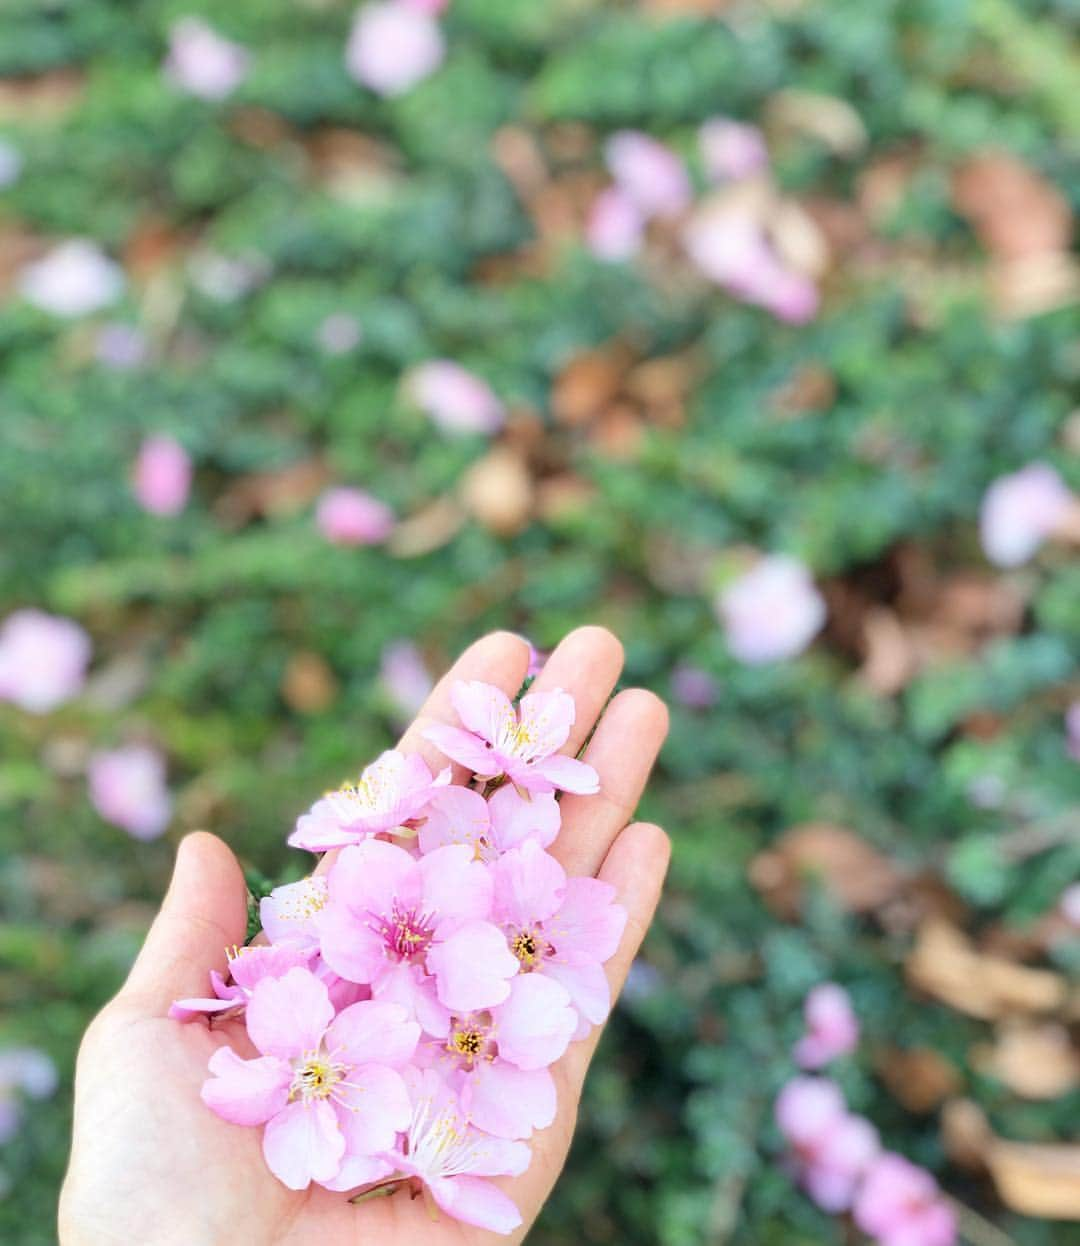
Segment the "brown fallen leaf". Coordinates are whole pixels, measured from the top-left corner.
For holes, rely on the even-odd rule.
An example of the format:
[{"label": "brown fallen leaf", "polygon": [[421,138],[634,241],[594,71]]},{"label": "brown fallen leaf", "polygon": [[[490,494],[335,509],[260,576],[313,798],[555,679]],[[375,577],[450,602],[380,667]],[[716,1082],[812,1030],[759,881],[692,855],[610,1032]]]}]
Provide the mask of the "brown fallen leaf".
[{"label": "brown fallen leaf", "polygon": [[973,1102],[962,1100],[948,1105],[943,1115],[943,1132],[947,1150],[956,1161],[968,1167],[983,1167],[989,1171],[1002,1202],[1013,1211],[1036,1218],[1073,1221],[1080,1220],[1080,1145],[1067,1143],[1032,1143],[1007,1140],[994,1134],[982,1110]]},{"label": "brown fallen leaf", "polygon": [[785,89],[771,96],[766,112],[767,124],[784,132],[815,138],[836,154],[849,157],[858,154],[867,144],[867,132],[861,118],[850,103],[837,97],[798,89]]},{"label": "brown fallen leaf", "polygon": [[836,396],[836,381],[828,368],[818,363],[809,363],[800,367],[770,395],[770,406],[773,413],[781,419],[789,419],[813,412],[825,411],[832,406]]},{"label": "brown fallen leaf", "polygon": [[520,531],[529,521],[533,502],[532,480],[525,462],[517,452],[505,446],[496,446],[469,468],[461,483],[460,496],[466,511],[491,531],[501,535],[512,535]]},{"label": "brown fallen leaf", "polygon": [[589,482],[571,472],[563,472],[544,479],[537,484],[536,505],[537,513],[545,522],[558,523],[586,514],[595,501],[595,487]]},{"label": "brown fallen leaf", "polygon": [[83,93],[86,79],[85,74],[73,69],[59,69],[32,76],[0,78],[0,122],[18,122],[23,124],[54,120],[62,117],[78,103]]},{"label": "brown fallen leaf", "polygon": [[1001,1081],[1015,1094],[1025,1099],[1050,1100],[1070,1092],[1080,1083],[1080,1057],[1065,1027],[1056,1023],[1035,1024],[1018,1022],[1002,1026],[993,1044],[980,1045],[973,1050],[971,1062],[974,1068]]},{"label": "brown fallen leaf", "polygon": [[321,458],[310,458],[290,464],[284,468],[240,476],[220,495],[215,504],[215,514],[225,522],[240,526],[260,516],[285,516],[298,513],[311,504],[333,478],[333,473]]},{"label": "brown fallen leaf", "polygon": [[795,919],[800,912],[804,886],[811,879],[818,883],[846,910],[858,913],[871,911],[886,903],[898,893],[904,877],[897,866],[853,831],[826,823],[811,823],[792,828],[750,862],[749,879],[772,910],[787,919]]},{"label": "brown fallen leaf", "polygon": [[908,1110],[917,1113],[930,1113],[959,1089],[961,1078],[957,1068],[931,1047],[918,1047],[907,1049],[892,1047],[885,1051],[876,1063],[877,1070],[892,1096]]},{"label": "brown fallen leaf", "polygon": [[625,351],[616,347],[581,352],[569,360],[554,380],[551,395],[551,408],[556,421],[566,426],[578,426],[594,420],[613,402],[620,390],[624,374],[629,362]]},{"label": "brown fallen leaf", "polygon": [[884,607],[868,609],[863,622],[863,640],[865,659],[857,674],[858,680],[880,696],[893,696],[902,690],[919,670],[918,656],[910,635],[894,612]]},{"label": "brown fallen leaf", "polygon": [[310,714],[318,713],[327,708],[337,695],[338,687],[332,671],[324,659],[316,653],[304,651],[291,655],[284,671],[281,688],[283,698],[290,707],[299,713]]},{"label": "brown fallen leaf", "polygon": [[465,514],[457,503],[449,497],[442,497],[397,524],[387,543],[388,551],[397,558],[419,557],[442,547],[451,541],[460,529],[465,520]]},{"label": "brown fallen leaf", "polygon": [[1034,255],[1067,251],[1071,242],[1072,216],[1068,201],[1058,188],[1010,152],[992,151],[977,155],[960,166],[953,177],[952,196],[955,209],[968,220],[986,249],[1002,259],[1018,259]]},{"label": "brown fallen leaf", "polygon": [[1065,1006],[1067,996],[1066,979],[1053,971],[1016,964],[1003,958],[978,951],[968,937],[950,923],[939,918],[930,918],[920,926],[915,944],[907,960],[906,971],[911,985],[959,1011],[983,1019],[996,1019],[1014,1015],[1053,1013]]}]

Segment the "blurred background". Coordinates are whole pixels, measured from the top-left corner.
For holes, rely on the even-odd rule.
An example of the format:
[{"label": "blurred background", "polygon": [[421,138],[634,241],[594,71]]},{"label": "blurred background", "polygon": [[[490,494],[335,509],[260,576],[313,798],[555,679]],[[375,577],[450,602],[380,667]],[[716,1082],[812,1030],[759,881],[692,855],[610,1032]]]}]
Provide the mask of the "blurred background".
[{"label": "blurred background", "polygon": [[[309,868],[283,841],[313,797],[386,747],[456,651],[493,626],[517,629],[542,653],[579,622],[606,623],[626,642],[627,679],[671,702],[673,730],[641,813],[670,827],[676,846],[670,889],[593,1072],[572,1160],[531,1240],[536,1243],[1044,1245],[1080,1242],[1080,993],[1080,562],[1080,348],[1073,210],[1080,196],[1080,88],[1076,0],[372,0],[139,0],[9,0],[0,13],[0,594],[0,1239],[15,1246],[47,1244],[66,1153],[72,1061],[81,1030],[122,979],[167,880],[176,841],[188,828],[212,828],[235,847],[257,892]],[[868,1134],[904,1160],[870,1170],[837,1140]],[[871,1180],[879,1219],[859,1206]]]}]

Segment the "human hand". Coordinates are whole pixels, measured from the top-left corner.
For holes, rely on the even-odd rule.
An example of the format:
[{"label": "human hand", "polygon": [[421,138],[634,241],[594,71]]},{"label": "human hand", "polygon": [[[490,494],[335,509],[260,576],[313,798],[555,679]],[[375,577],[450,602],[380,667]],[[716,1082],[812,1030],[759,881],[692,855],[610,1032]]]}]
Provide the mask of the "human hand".
[{"label": "human hand", "polygon": [[[243,1021],[180,1025],[166,1016],[175,998],[204,994],[209,970],[226,971],[225,948],[245,940],[246,890],[240,868],[228,847],[211,834],[195,833],[181,843],[170,889],[125,986],[88,1028],[77,1065],[72,1155],[60,1202],[61,1246],[206,1246],[237,1241],[254,1246],[336,1246],[370,1240],[384,1246],[468,1246],[522,1240],[558,1176],[571,1141],[581,1089],[600,1031],[573,1045],[554,1068],[560,1109],[552,1126],[532,1136],[533,1161],[522,1176],[498,1181],[519,1207],[524,1224],[509,1240],[450,1219],[431,1220],[425,1202],[402,1193],[354,1206],[342,1195],[315,1185],[298,1192],[281,1185],[266,1168],[258,1131],[231,1126],[207,1110],[199,1095],[211,1054],[225,1043],[242,1049],[247,1043]],[[596,875],[613,885],[629,916],[621,945],[606,968],[615,997],[656,908],[669,854],[668,838],[655,825],[627,825],[667,730],[667,712],[656,696],[641,690],[623,691],[607,703],[623,663],[621,645],[608,631],[587,626],[571,634],[555,650],[535,684],[536,690],[562,687],[574,696],[578,718],[563,752],[576,754],[603,713],[585,756],[600,776],[600,795],[562,798],[563,829],[551,850],[570,875]],[[472,645],[441,680],[398,747],[441,766],[443,757],[421,734],[432,722],[454,722],[449,689],[459,680],[481,680],[514,695],[524,680],[529,651],[520,637],[497,632]],[[455,766],[455,782],[466,776]]]}]

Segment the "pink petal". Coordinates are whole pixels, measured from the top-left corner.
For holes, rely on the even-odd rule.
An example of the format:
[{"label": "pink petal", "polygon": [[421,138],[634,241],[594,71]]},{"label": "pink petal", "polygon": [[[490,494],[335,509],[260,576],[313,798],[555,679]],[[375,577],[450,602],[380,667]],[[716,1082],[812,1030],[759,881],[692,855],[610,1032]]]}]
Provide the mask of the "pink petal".
[{"label": "pink petal", "polygon": [[534,840],[527,840],[521,847],[505,852],[492,866],[496,912],[500,921],[518,927],[526,927],[551,917],[560,907],[567,890],[567,876],[561,865]]},{"label": "pink petal", "polygon": [[536,775],[537,781],[574,794],[589,795],[599,793],[599,776],[593,767],[581,761],[562,755],[553,755],[536,762],[532,768]]},{"label": "pink petal", "polygon": [[388,1002],[365,1001],[354,1004],[340,1012],[326,1031],[325,1044],[328,1051],[338,1059],[339,1052],[349,1064],[376,1063],[397,1068],[412,1057],[420,1036],[420,1026],[409,1018],[409,1012],[399,1004]]},{"label": "pink petal", "polygon": [[449,1029],[450,1013],[437,999],[434,979],[427,976],[419,966],[405,963],[387,966],[373,980],[373,996],[377,1000],[399,1004],[404,1008],[409,1016],[415,1018],[425,1032],[436,1037],[445,1037]]},{"label": "pink petal", "polygon": [[314,919],[327,900],[327,885],[324,877],[312,877],[276,888],[260,901],[260,919],[264,932],[273,944],[292,943],[301,946],[318,947],[318,937]]},{"label": "pink petal", "polygon": [[570,997],[563,986],[547,975],[533,973],[516,976],[511,982],[509,997],[496,1011],[499,1056],[522,1069],[530,1070],[549,1066],[562,1056],[577,1028],[578,1018],[570,1004]]},{"label": "pink petal", "polygon": [[522,1222],[521,1216],[512,1200],[490,1181],[468,1176],[433,1179],[427,1183],[437,1204],[448,1214],[461,1222],[504,1235],[512,1233]]},{"label": "pink petal", "polygon": [[399,1073],[376,1063],[351,1068],[347,1079],[348,1085],[338,1084],[337,1093],[340,1102],[336,1109],[341,1130],[345,1136],[347,1153],[351,1155],[372,1155],[392,1149],[398,1132],[408,1128],[412,1111],[407,1089]]},{"label": "pink petal", "polygon": [[421,898],[421,876],[415,859],[401,847],[378,840],[369,840],[344,850],[328,876],[330,902],[344,905],[357,914],[383,913],[388,912],[395,897],[409,909],[418,904]]},{"label": "pink petal", "polygon": [[318,1182],[324,1187],[337,1192],[347,1192],[380,1181],[394,1172],[394,1165],[384,1159],[368,1155],[351,1155],[347,1152],[337,1175],[332,1179]]},{"label": "pink petal", "polygon": [[254,988],[247,1007],[246,1018],[248,1035],[262,1054],[290,1058],[317,1047],[334,1014],[326,985],[307,969],[295,968],[280,978],[265,978]]},{"label": "pink petal", "polygon": [[183,1022],[191,1021],[199,1016],[216,1014],[229,1011],[243,1006],[244,1000],[242,994],[238,993],[239,998],[191,998],[176,1000],[170,1005],[167,1015],[171,1019]]},{"label": "pink petal", "polygon": [[548,692],[535,692],[525,695],[520,702],[519,717],[523,733],[527,733],[538,753],[547,754],[554,753],[565,744],[575,720],[576,712],[573,696],[561,689],[555,689]]},{"label": "pink petal", "polygon": [[613,956],[620,943],[627,919],[626,909],[614,902],[615,890],[609,884],[590,878],[572,878],[567,880],[565,896],[562,905],[547,927],[560,961],[578,962],[584,960],[604,963]]},{"label": "pink petal", "polygon": [[493,758],[491,749],[478,737],[460,728],[436,723],[423,730],[423,737],[437,746],[446,756],[477,774],[490,776],[500,772],[501,767]]},{"label": "pink petal", "polygon": [[425,819],[419,830],[419,844],[422,853],[427,854],[443,846],[463,843],[475,852],[480,842],[490,840],[491,830],[488,803],[475,790],[455,785],[443,789],[432,798],[425,810]]},{"label": "pink petal", "polygon": [[357,917],[341,904],[329,905],[319,914],[317,923],[323,959],[333,972],[350,981],[365,984],[373,982],[385,963],[383,940],[369,926],[363,917]]},{"label": "pink petal", "polygon": [[[554,1081],[548,1069],[522,1070],[500,1059],[478,1064],[467,1080],[462,1099],[471,1119],[477,1127],[500,1139],[527,1139],[533,1130],[546,1128],[553,1122],[557,1109],[557,1095]],[[486,1169],[486,1176],[501,1170]]]},{"label": "pink petal", "polygon": [[575,964],[567,964],[554,959],[544,963],[544,974],[553,978],[567,990],[573,1005],[585,1020],[595,1025],[603,1024],[609,1014],[611,1001],[609,984],[602,965],[595,961],[585,961]]},{"label": "pink petal", "polygon": [[263,1137],[263,1155],[272,1173],[290,1189],[299,1190],[307,1188],[311,1181],[326,1182],[337,1176],[345,1149],[345,1141],[334,1110],[326,1100],[317,1100],[307,1104],[299,1100],[287,1106],[267,1124]]},{"label": "pink petal", "polygon": [[503,691],[495,686],[477,681],[460,681],[452,687],[451,698],[455,709],[464,727],[489,742],[494,743],[508,726],[513,727],[517,722],[517,716],[509,699]]},{"label": "pink petal", "polygon": [[450,845],[437,849],[419,860],[419,869],[422,879],[422,897],[420,904],[422,911],[435,914],[438,926],[447,921],[483,919],[490,914],[492,899],[492,877],[486,865],[475,859],[473,850],[465,845]]},{"label": "pink petal", "polygon": [[231,1047],[223,1046],[214,1052],[207,1067],[214,1076],[204,1083],[201,1092],[202,1100],[220,1117],[235,1124],[249,1126],[262,1124],[281,1111],[287,1103],[292,1074],[290,1065],[269,1055],[249,1060],[241,1059]]},{"label": "pink petal", "polygon": [[518,972],[518,961],[508,949],[504,935],[495,926],[483,921],[468,921],[449,937],[432,946],[427,955],[428,970],[436,976],[438,1000],[453,1012],[469,1012],[489,1008],[505,1000],[509,993],[508,980]]},{"label": "pink petal", "polygon": [[252,945],[241,948],[230,961],[230,970],[233,981],[239,986],[251,991],[263,978],[284,976],[291,968],[308,968],[314,951],[290,946]]},{"label": "pink petal", "polygon": [[553,792],[538,792],[521,794],[513,784],[507,783],[498,788],[488,800],[487,807],[492,833],[499,849],[503,851],[516,847],[528,838],[535,838],[542,847],[548,847],[556,838],[561,825],[561,811],[557,800]]}]

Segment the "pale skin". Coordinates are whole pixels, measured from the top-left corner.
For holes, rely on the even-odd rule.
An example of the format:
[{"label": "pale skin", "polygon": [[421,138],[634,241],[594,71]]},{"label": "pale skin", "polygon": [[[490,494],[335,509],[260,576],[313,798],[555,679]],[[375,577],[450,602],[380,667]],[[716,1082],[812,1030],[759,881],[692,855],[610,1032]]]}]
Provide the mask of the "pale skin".
[{"label": "pale skin", "polygon": [[[533,1160],[525,1175],[498,1181],[517,1203],[525,1223],[511,1238],[480,1231],[447,1218],[432,1219],[425,1200],[403,1191],[356,1206],[343,1195],[314,1186],[297,1193],[278,1183],[268,1171],[260,1149],[261,1130],[238,1127],[215,1117],[198,1097],[211,1053],[225,1042],[250,1055],[242,1022],[180,1024],[165,1017],[174,998],[205,994],[210,969],[226,969],[225,947],[243,942],[246,925],[245,884],[231,849],[213,835],[197,831],[180,845],[170,888],[125,986],[91,1023],[77,1062],[72,1154],[60,1201],[59,1230],[61,1246],[211,1246],[239,1241],[257,1246],[480,1246],[522,1242],[560,1173],[572,1138],[582,1086],[600,1031],[573,1045],[555,1068],[560,1108],[554,1125],[532,1137]],[[629,823],[668,728],[665,705],[647,690],[627,689],[608,701],[622,668],[622,647],[606,629],[586,626],[565,637],[535,682],[536,690],[562,687],[574,695],[578,718],[563,752],[575,755],[596,727],[584,757],[600,774],[600,795],[562,797],[563,828],[552,850],[571,875],[594,875],[612,884],[630,917],[620,948],[606,969],[616,996],[655,911],[669,857],[668,836],[652,823]],[[471,645],[439,683],[398,747],[421,753],[433,768],[446,762],[421,733],[432,721],[456,722],[449,693],[454,681],[475,679],[494,684],[513,697],[526,676],[528,647],[512,633],[494,633]],[[467,781],[468,773],[455,766],[454,782]]]}]

